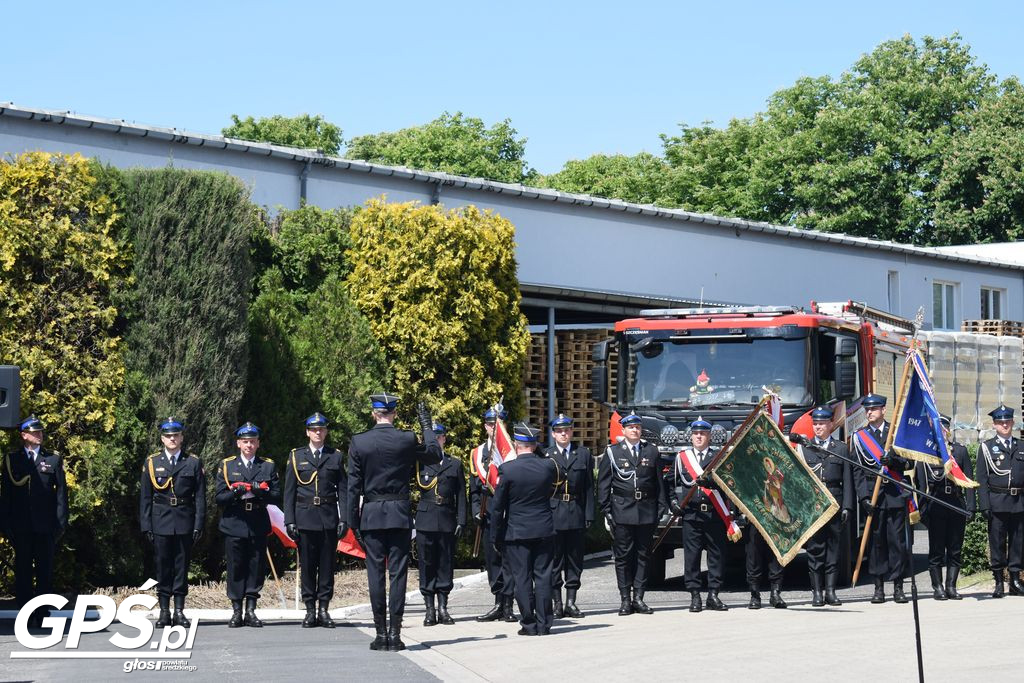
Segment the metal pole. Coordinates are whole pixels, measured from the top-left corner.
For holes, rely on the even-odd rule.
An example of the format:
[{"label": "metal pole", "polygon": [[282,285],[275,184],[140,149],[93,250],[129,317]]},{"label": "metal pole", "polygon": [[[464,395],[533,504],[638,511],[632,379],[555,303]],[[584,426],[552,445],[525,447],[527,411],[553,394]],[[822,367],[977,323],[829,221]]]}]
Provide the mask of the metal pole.
[{"label": "metal pole", "polygon": [[[547,422],[551,422],[555,416],[556,395],[555,390],[555,307],[548,307],[548,314],[547,337]],[[548,438],[548,445],[553,446],[554,444],[552,436],[549,431]]]}]

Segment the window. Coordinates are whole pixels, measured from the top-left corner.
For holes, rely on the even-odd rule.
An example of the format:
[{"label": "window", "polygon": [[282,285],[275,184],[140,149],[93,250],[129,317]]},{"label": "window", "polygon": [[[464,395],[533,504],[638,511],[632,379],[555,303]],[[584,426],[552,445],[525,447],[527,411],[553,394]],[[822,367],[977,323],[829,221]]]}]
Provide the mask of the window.
[{"label": "window", "polygon": [[1002,305],[1005,294],[1005,290],[981,287],[981,319],[997,320],[1002,318]]},{"label": "window", "polygon": [[888,312],[898,315],[900,314],[900,302],[899,271],[888,271]]},{"label": "window", "polygon": [[935,329],[953,330],[958,328],[956,312],[956,291],[959,286],[955,283],[933,281],[933,325]]}]

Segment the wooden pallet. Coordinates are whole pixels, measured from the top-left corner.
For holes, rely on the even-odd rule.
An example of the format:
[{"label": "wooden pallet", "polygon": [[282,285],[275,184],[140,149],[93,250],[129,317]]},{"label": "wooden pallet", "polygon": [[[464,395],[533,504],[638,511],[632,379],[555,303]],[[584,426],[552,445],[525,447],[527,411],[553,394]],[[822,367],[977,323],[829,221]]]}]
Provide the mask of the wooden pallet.
[{"label": "wooden pallet", "polygon": [[962,322],[961,331],[996,336],[1007,336],[1024,337],[1024,322],[1007,320],[966,320]]}]

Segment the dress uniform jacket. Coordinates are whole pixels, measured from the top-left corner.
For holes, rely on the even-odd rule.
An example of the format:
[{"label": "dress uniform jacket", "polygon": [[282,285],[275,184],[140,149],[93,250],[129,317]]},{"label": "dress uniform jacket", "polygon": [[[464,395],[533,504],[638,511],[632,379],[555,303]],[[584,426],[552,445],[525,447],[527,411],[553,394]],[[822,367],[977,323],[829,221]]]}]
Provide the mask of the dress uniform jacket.
[{"label": "dress uniform jacket", "polygon": [[599,465],[598,484],[598,501],[603,513],[611,513],[616,524],[635,525],[657,524],[663,511],[668,508],[666,485],[662,477],[657,447],[648,442],[641,440],[639,458],[635,457],[626,440],[608,447]]},{"label": "dress uniform jacket", "polygon": [[979,450],[977,468],[979,506],[981,510],[989,510],[995,513],[1024,513],[1024,447],[1020,439],[1011,439],[1010,448],[1006,448],[997,437],[984,442]]},{"label": "dress uniform jacket", "polygon": [[530,540],[552,537],[555,531],[550,499],[557,475],[556,467],[552,461],[538,457],[533,453],[520,454],[515,460],[504,463],[499,469],[500,482],[495,491],[491,513],[495,526],[495,538],[498,543]]},{"label": "dress uniform jacket", "polygon": [[[281,495],[278,473],[273,462],[258,456],[253,459],[251,467],[247,468],[240,454],[223,460],[216,476],[216,502],[223,508],[219,526],[220,531],[228,536],[239,537],[265,536],[271,532],[270,518],[266,509],[266,505],[280,503]],[[253,498],[236,498],[229,485],[237,482],[249,483],[252,487]],[[258,487],[262,483],[266,483],[268,488],[264,492]]]},{"label": "dress uniform jacket", "polygon": [[[435,440],[421,446],[413,432],[398,429],[387,423],[379,423],[369,430],[352,436],[349,451],[348,474],[348,520],[353,527],[363,530],[394,529],[412,529],[412,507],[409,488],[415,463],[430,464],[441,462],[442,450]],[[362,509],[360,514],[360,497],[362,497]]]},{"label": "dress uniform jacket", "polygon": [[27,450],[20,448],[8,454],[0,476],[0,496],[3,508],[3,521],[9,534],[28,533],[60,535],[66,527],[68,522],[68,503],[65,474],[60,454],[40,447],[36,461],[32,462]]},{"label": "dress uniform jacket", "polygon": [[[714,483],[708,482],[698,487],[690,498],[683,510],[682,521],[708,521],[720,518],[714,508],[711,499],[700,489],[705,488],[718,490]],[[679,503],[697,483],[691,481],[688,486],[689,476],[687,473],[685,478],[678,479],[677,484],[679,491]],[[709,447],[698,460],[698,464],[703,468],[707,467],[717,454],[718,449]],[[731,505],[728,498],[723,496],[727,505]],[[694,450],[691,446],[684,450]]]},{"label": "dress uniform jacket", "polygon": [[[905,508],[911,494],[896,484],[883,480],[880,489],[877,503],[880,508],[889,509]],[[875,474],[857,467],[854,475],[859,499],[870,501],[873,491],[876,478]],[[890,471],[903,475],[905,471],[910,468],[911,462],[896,455],[890,450],[888,454],[892,462],[889,466]],[[878,465],[871,456],[863,451],[856,437],[854,441],[856,451],[864,464],[877,469]],[[873,432],[879,445],[884,448],[891,425],[886,422],[880,432]],[[871,430],[871,426],[863,429]]]},{"label": "dress uniform jacket", "polygon": [[804,460],[813,472],[825,485],[842,509],[852,513],[855,505],[854,486],[852,467],[843,457],[849,457],[849,451],[847,445],[830,437],[827,441],[820,444],[811,441],[823,449],[842,457],[829,457],[814,448],[799,447]]},{"label": "dress uniform jacket", "polygon": [[467,504],[465,474],[462,463],[458,458],[444,457],[440,463],[419,467],[416,474],[421,492],[415,519],[416,531],[454,533],[456,526],[465,526],[467,519]]},{"label": "dress uniform jacket", "polygon": [[568,456],[562,455],[562,449],[556,445],[549,447],[544,454],[557,464],[559,480],[550,502],[554,517],[554,526],[556,531],[585,529],[587,524],[594,520],[594,490],[593,457],[587,447],[570,444]]},{"label": "dress uniform jacket", "polygon": [[142,533],[151,532],[158,535],[191,535],[195,531],[201,531],[205,525],[206,515],[206,496],[205,473],[200,460],[194,455],[180,452],[174,468],[164,450],[147,457],[142,469],[140,481],[140,524]]},{"label": "dress uniform jacket", "polygon": [[307,531],[334,530],[341,521],[346,521],[348,512],[347,497],[347,477],[344,467],[342,452],[325,444],[317,461],[308,446],[292,450],[285,465],[284,510],[285,525],[295,524],[298,529]]},{"label": "dress uniform jacket", "polygon": [[[916,466],[917,470],[917,485],[933,496],[947,503],[974,513],[976,505],[974,490],[957,485],[946,477],[943,467],[917,462]],[[969,479],[973,479],[973,469],[967,449],[961,444],[949,443],[951,456]],[[941,507],[922,497],[920,501],[920,509],[923,517],[940,510],[955,516],[966,523],[966,519],[960,515]]]}]

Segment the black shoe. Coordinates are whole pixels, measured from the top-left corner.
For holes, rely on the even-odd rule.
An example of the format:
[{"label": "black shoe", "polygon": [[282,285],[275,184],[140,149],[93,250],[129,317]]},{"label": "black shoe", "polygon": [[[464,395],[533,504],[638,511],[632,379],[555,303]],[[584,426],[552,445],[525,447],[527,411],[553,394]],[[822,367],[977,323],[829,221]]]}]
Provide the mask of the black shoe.
[{"label": "black shoe", "polygon": [[564,618],[565,614],[561,597],[561,591],[557,590],[553,596],[552,601],[552,617],[555,619],[559,619]]},{"label": "black shoe", "polygon": [[781,583],[773,583],[771,586],[770,598],[769,603],[773,608],[780,609],[786,609],[788,606],[781,595]]},{"label": "black shoe", "polygon": [[386,623],[386,616],[374,616],[374,622],[376,634],[375,638],[370,644],[369,649],[376,651],[386,651],[388,648],[388,637]]},{"label": "black shoe", "polygon": [[825,601],[827,605],[838,606],[842,605],[842,601],[838,597],[836,593],[836,575],[827,575],[826,580]]},{"label": "black shoe", "polygon": [[517,622],[518,618],[515,616],[514,607],[514,599],[511,595],[504,598],[504,608],[502,614],[502,619],[506,622],[510,623]]},{"label": "black shoe", "polygon": [[257,598],[248,597],[250,598],[246,598],[246,607],[243,625],[254,628],[262,628],[264,623],[256,616],[255,611],[257,603]]},{"label": "black shoe", "polygon": [[962,596],[957,591],[957,581],[960,568],[958,567],[947,567],[946,581],[945,588],[946,595],[949,600],[961,600]]},{"label": "black shoe", "polygon": [[161,628],[169,626],[172,624],[172,620],[169,607],[170,605],[170,596],[159,596],[159,613],[158,618],[155,624],[155,628]]},{"label": "black shoe", "polygon": [[526,627],[523,627],[518,630],[517,635],[524,636],[536,636],[537,634],[536,632],[528,630]]},{"label": "black shoe", "polygon": [[479,622],[487,622],[499,620],[503,616],[504,606],[504,602],[501,595],[496,595],[494,607],[484,614],[475,618]]},{"label": "black shoe", "polygon": [[424,595],[425,609],[425,616],[422,624],[426,627],[434,626],[438,623],[435,605],[435,595]]},{"label": "black shoe", "polygon": [[810,582],[812,590],[812,597],[811,606],[816,607],[820,607],[825,605],[824,596],[822,590],[822,575],[816,571],[810,571]]},{"label": "black shoe", "polygon": [[933,599],[943,601],[947,599],[943,585],[941,567],[930,567],[929,570],[933,592]]},{"label": "black shoe", "polygon": [[908,603],[908,599],[905,594],[903,588],[903,580],[894,581],[893,599],[894,603],[903,604]]},{"label": "black shoe", "polygon": [[1024,595],[1024,584],[1022,584],[1019,574],[1013,571],[1010,576],[1009,587],[1009,593],[1012,595],[1019,596]]},{"label": "black shoe", "polygon": [[437,616],[439,623],[446,625],[453,625],[455,622],[448,612],[448,594],[441,593],[437,595],[438,607]]},{"label": "black shoe", "polygon": [[335,628],[335,623],[329,613],[329,601],[319,601],[319,609],[317,615],[317,624],[322,627],[330,629]]},{"label": "black shoe", "polygon": [[311,628],[317,626],[317,617],[315,603],[316,602],[310,601],[306,603],[306,614],[302,623],[302,628]]},{"label": "black shoe", "polygon": [[228,628],[237,628],[243,626],[244,623],[242,610],[242,600],[231,600],[233,612],[228,624]]},{"label": "black shoe", "polygon": [[622,596],[621,601],[620,608],[618,612],[618,616],[627,616],[633,614],[633,607],[632,602],[628,596]]},{"label": "black shoe", "polygon": [[566,602],[564,612],[564,616],[571,618],[582,618],[586,615],[580,611],[576,604],[577,589],[566,589]]},{"label": "black shoe", "polygon": [[393,626],[388,630],[387,637],[387,649],[390,651],[400,651],[406,649],[404,642],[400,638],[401,626]]},{"label": "black shoe", "polygon": [[727,611],[728,607],[722,602],[718,596],[718,590],[710,590],[706,602],[706,607],[711,610],[716,611]]},{"label": "black shoe", "polygon": [[1003,571],[994,571],[995,584],[992,596],[994,598],[1004,598],[1004,586]]},{"label": "black shoe", "polygon": [[635,613],[646,614],[652,614],[654,610],[646,604],[643,599],[643,593],[637,593],[631,603],[632,608]]},{"label": "black shoe", "polygon": [[174,597],[174,609],[172,617],[172,625],[189,628],[191,623],[184,615],[183,610],[186,596],[178,595]]},{"label": "black shoe", "polygon": [[750,600],[748,604],[748,609],[761,609],[762,605],[760,594],[760,592],[756,590],[751,590],[750,595]]},{"label": "black shoe", "polygon": [[882,578],[876,578],[874,592],[873,596],[871,600],[871,604],[881,604],[885,603],[884,584]]},{"label": "black shoe", "polygon": [[690,612],[695,613],[701,612],[703,608],[700,593],[696,591],[691,591],[691,603],[689,609]]}]

